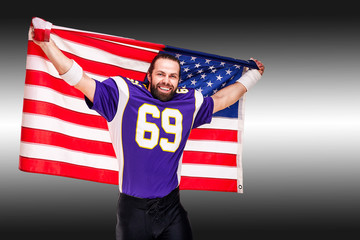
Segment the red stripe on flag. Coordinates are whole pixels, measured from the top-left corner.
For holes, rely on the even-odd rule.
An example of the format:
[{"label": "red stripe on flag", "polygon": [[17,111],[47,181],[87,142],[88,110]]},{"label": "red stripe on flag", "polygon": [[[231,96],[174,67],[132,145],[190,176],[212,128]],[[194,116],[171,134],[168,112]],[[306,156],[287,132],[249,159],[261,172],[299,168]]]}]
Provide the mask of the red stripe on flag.
[{"label": "red stripe on flag", "polygon": [[212,129],[206,129],[198,128],[196,129],[192,129],[191,133],[190,134],[189,139],[196,140],[211,140],[228,141],[237,142],[238,132],[235,130]]},{"label": "red stripe on flag", "polygon": [[229,179],[204,178],[198,177],[189,177],[183,176],[181,177],[180,188],[182,190],[197,190],[214,191],[235,192],[237,192],[237,180]]},{"label": "red stripe on flag", "polygon": [[75,88],[69,85],[64,81],[62,79],[56,78],[47,73],[39,71],[33,70],[26,70],[26,73],[25,84],[42,86],[45,87],[50,88],[65,95],[67,95],[78,98],[83,99],[84,99],[84,94]]},{"label": "red stripe on flag", "polygon": [[[121,75],[122,76],[131,78],[136,80],[143,81],[145,77],[146,73],[128,69],[123,68],[116,66],[95,61],[96,60],[90,60],[86,59],[65,51],[62,51],[64,55],[71,59],[75,60],[83,69],[84,71],[103,76],[108,77]],[[28,46],[28,55],[34,55],[42,57],[47,60],[48,59],[37,45],[31,41],[29,41]]]},{"label": "red stripe on flag", "polygon": [[40,56],[48,60],[48,58],[45,53],[44,53],[40,47],[31,40],[28,40],[27,53],[29,55],[33,55]]},{"label": "red stripe on flag", "polygon": [[67,135],[55,132],[44,130],[22,127],[21,134],[21,141],[26,142],[42,144],[56,146],[77,151],[114,157],[116,156],[111,143],[102,142],[98,141],[84,139],[68,136]]},{"label": "red stripe on flag", "polygon": [[108,64],[103,63],[90,60],[79,57],[76,55],[63,51],[64,55],[71,59],[75,60],[83,69],[83,70],[94,74],[101,75],[106,77],[117,76],[122,76],[131,78],[136,80],[143,81],[146,75],[146,73],[127,69]]},{"label": "red stripe on flag", "polygon": [[110,170],[100,169],[88,167],[72,164],[55,161],[41,159],[29,158],[20,156],[19,160],[19,169],[23,171],[37,173],[68,177],[85,180],[93,181],[103,183],[118,185],[118,172]]},{"label": "red stripe on flag", "polygon": [[236,156],[237,155],[233,154],[218,153],[206,152],[188,151],[184,151],[183,153],[183,157],[182,162],[185,163],[205,164],[214,165],[233,166],[237,166],[237,161]]},{"label": "red stripe on flag", "polygon": [[165,45],[161,44],[146,42],[133,39],[115,36],[90,32],[65,30],[57,29],[56,28],[56,27],[52,29],[52,33],[54,33],[60,36],[63,34],[60,32],[69,32],[73,34],[79,35],[106,40],[113,41],[115,42],[129,44],[141,47],[148,48],[156,50],[161,50],[165,48]]},{"label": "red stripe on flag", "polygon": [[[144,49],[135,48],[118,44],[119,43],[125,43],[122,38],[118,38],[116,42],[119,42],[115,43],[104,40],[102,40],[88,36],[83,36],[78,33],[74,34],[74,32],[65,31],[61,30],[55,30],[56,34],[62,38],[65,39],[97,48],[116,55],[124,57],[138,60],[147,62],[151,62],[154,57],[159,53],[156,52],[148,51]],[[134,41],[126,41],[127,43],[125,44],[130,44]],[[166,46],[160,45],[161,49]],[[159,50],[157,47],[155,50]]]},{"label": "red stripe on flag", "polygon": [[67,109],[61,107],[54,104],[40,101],[24,99],[23,112],[44,115],[53,117],[69,122],[85,126],[108,130],[108,127],[106,121],[103,117],[95,115],[91,115],[84,113],[77,112]]}]

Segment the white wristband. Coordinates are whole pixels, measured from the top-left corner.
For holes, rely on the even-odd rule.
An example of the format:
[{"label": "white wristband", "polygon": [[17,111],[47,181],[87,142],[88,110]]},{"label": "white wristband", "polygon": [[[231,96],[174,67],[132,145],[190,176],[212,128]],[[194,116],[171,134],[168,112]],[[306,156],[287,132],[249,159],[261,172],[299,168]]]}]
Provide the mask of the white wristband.
[{"label": "white wristband", "polygon": [[73,60],[72,59],[73,63],[70,69],[65,73],[59,76],[62,78],[62,79],[70,85],[73,86],[79,83],[82,78],[83,74],[83,69]]},{"label": "white wristband", "polygon": [[258,70],[254,69],[250,69],[252,70],[248,70],[241,78],[236,81],[239,82],[245,86],[247,90],[248,90],[254,86],[261,78],[261,75]]}]

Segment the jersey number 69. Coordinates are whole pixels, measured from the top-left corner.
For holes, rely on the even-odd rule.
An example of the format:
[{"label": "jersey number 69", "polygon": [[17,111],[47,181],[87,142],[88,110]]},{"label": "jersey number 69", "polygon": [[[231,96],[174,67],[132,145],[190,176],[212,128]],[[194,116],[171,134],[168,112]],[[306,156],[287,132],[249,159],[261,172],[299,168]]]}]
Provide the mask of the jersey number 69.
[{"label": "jersey number 69", "polygon": [[[182,126],[183,116],[179,110],[171,108],[165,108],[161,113],[157,106],[145,103],[139,107],[138,112],[138,116],[136,126],[136,131],[135,140],[140,148],[152,149],[159,144],[162,150],[168,152],[175,152],[178,148],[180,144],[182,135]],[[160,138],[160,129],[155,123],[147,121],[147,114],[151,115],[154,118],[161,118],[161,126],[164,131],[168,134],[174,134],[174,140],[170,142],[168,138]]]}]

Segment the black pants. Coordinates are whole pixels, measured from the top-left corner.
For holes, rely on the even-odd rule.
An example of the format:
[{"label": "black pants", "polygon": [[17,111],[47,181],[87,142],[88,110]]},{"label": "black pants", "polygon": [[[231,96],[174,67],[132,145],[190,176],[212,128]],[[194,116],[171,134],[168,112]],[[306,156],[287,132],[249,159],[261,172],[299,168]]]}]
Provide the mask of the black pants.
[{"label": "black pants", "polygon": [[120,194],[118,202],[116,237],[117,240],[129,240],[133,239],[140,240],[154,239],[163,240],[192,240],[192,234],[190,224],[186,212],[180,202],[179,193],[179,189],[177,188],[168,195],[162,198],[150,199],[145,199],[137,198],[121,193]]}]

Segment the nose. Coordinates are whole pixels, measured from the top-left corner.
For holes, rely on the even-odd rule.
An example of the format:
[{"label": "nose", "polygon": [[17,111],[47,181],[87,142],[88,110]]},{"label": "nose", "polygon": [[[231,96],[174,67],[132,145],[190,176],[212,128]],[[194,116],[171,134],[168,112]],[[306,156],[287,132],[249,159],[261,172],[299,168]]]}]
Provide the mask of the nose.
[{"label": "nose", "polygon": [[163,83],[167,85],[168,84],[170,84],[170,77],[171,76],[168,75],[164,76],[164,78],[162,80]]}]

